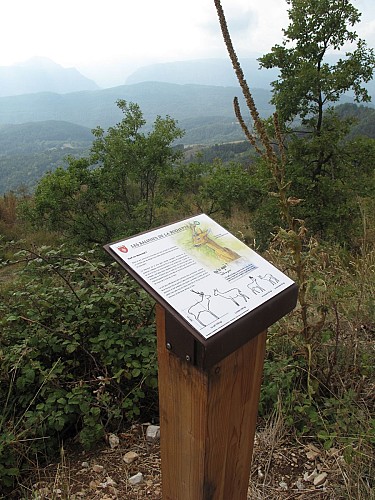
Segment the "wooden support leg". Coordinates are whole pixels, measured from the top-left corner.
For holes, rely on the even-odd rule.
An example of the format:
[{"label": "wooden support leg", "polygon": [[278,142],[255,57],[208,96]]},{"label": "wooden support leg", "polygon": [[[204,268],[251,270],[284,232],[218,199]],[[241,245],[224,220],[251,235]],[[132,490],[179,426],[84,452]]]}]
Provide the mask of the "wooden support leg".
[{"label": "wooden support leg", "polygon": [[206,372],[200,370],[166,350],[165,331],[165,310],[158,304],[157,309],[157,319],[161,445],[161,460],[163,500],[246,500],[247,494],[265,350],[266,331],[260,334]]}]

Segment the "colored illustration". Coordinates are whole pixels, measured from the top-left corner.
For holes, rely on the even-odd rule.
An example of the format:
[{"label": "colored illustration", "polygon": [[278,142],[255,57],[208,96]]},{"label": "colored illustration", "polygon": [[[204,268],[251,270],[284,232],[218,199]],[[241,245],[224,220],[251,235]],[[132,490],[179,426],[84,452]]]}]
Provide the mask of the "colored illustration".
[{"label": "colored illustration", "polygon": [[234,261],[241,258],[239,254],[233,250],[218,243],[212,238],[211,239],[210,234],[211,230],[208,228],[204,230],[199,227],[195,224],[190,224],[191,236],[192,242],[194,247],[200,248],[204,248],[209,249],[209,253],[214,257],[219,260],[226,263]]}]

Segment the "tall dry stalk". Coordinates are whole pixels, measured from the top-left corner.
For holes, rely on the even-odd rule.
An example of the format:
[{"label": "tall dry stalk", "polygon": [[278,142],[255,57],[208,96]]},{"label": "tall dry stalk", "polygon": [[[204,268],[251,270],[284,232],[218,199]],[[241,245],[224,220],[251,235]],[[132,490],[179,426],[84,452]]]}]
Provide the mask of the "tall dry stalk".
[{"label": "tall dry stalk", "polygon": [[290,183],[286,179],[285,170],[287,158],[285,153],[284,140],[277,113],[273,114],[273,123],[275,131],[276,145],[276,151],[273,145],[271,139],[259,114],[248,84],[246,80],[232,42],[225,16],[220,0],[214,0],[224,41],[234,70],[243,94],[246,104],[254,125],[255,134],[251,132],[242,115],[237,97],[234,98],[234,112],[246,137],[255,150],[265,161],[268,166],[276,187],[276,193],[271,193],[278,198],[280,213],[284,224],[284,228],[279,228],[277,239],[283,247],[287,247],[291,258],[291,268],[296,275],[299,288],[299,301],[301,313],[303,336],[306,342],[310,341],[311,330],[308,323],[308,306],[306,297],[307,289],[307,279],[306,272],[307,260],[303,250],[306,243],[306,235],[307,231],[303,220],[293,217],[291,209],[302,201],[290,195],[289,190]]}]

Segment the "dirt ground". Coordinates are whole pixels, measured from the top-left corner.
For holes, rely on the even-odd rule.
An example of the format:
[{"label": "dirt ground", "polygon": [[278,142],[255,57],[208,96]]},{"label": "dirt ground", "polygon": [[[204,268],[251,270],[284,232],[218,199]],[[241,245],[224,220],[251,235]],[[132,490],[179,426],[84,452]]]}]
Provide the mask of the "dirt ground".
[{"label": "dirt ground", "polygon": [[[36,500],[63,499],[77,500],[81,499],[100,500],[129,499],[162,499],[162,485],[160,467],[160,452],[158,440],[150,443],[146,438],[147,424],[136,424],[127,432],[116,435],[110,435],[101,448],[90,452],[77,451],[74,447],[62,451],[60,461],[39,469],[14,493],[13,498],[31,498]],[[299,443],[284,434],[275,424],[257,433],[255,440],[253,461],[247,499],[320,499],[363,498],[349,493],[346,477],[346,464],[339,450],[333,448],[326,451],[310,443]],[[139,484],[131,485],[137,478],[142,479]]]}]

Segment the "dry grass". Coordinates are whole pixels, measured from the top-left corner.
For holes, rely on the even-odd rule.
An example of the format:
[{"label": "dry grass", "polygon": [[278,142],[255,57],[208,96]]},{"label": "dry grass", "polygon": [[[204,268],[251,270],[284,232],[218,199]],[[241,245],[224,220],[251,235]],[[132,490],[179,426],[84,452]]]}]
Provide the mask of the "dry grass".
[{"label": "dry grass", "polygon": [[[364,447],[351,465],[347,464],[343,458],[344,450],[333,448],[326,451],[308,441],[302,442],[289,434],[284,424],[279,403],[279,408],[269,420],[260,424],[255,439],[254,454],[248,493],[248,500],[275,500],[310,499],[333,500],[344,499],[367,500],[375,498],[370,483],[374,470],[371,453],[366,455]],[[73,447],[62,451],[60,461],[38,469],[14,494],[12,498],[42,500],[76,500],[80,499],[101,500],[125,499],[130,500],[151,499],[158,500],[162,499],[159,445],[146,442],[144,425],[135,425],[127,432],[119,435],[120,445],[113,450],[107,445],[91,452],[82,452]],[[305,478],[313,473],[328,473],[324,484],[316,486]],[[135,451],[139,457],[134,463],[127,465],[122,458],[127,451]],[[140,485],[132,486],[129,482],[129,478],[140,471],[145,479]]]}]

